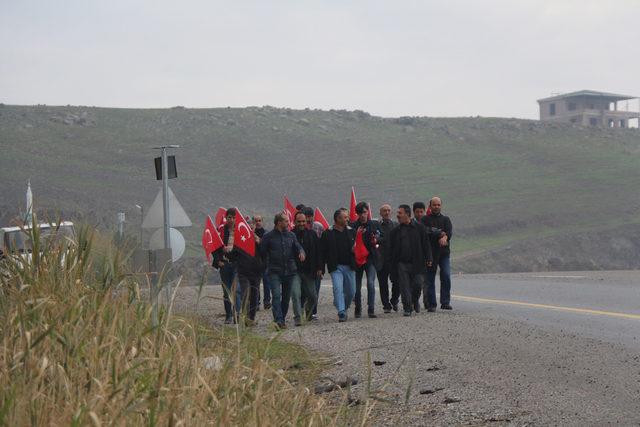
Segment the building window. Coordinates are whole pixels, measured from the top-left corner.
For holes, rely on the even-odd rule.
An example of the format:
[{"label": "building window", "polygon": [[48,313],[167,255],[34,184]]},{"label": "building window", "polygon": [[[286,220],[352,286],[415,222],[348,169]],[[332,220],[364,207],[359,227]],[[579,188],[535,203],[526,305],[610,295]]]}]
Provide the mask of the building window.
[{"label": "building window", "polygon": [[589,121],[590,126],[596,126],[598,125],[598,121],[597,118],[590,118]]},{"label": "building window", "polygon": [[614,126],[614,120],[612,119],[608,119],[608,126],[609,128],[613,128]]},{"label": "building window", "polygon": [[625,120],[620,120],[620,128],[625,128],[626,124]]},{"label": "building window", "polygon": [[549,106],[549,113],[552,117],[553,116],[556,114],[556,107],[555,103],[551,103]]},{"label": "building window", "polygon": [[571,111],[575,111],[576,109],[576,103],[574,102],[569,102],[568,105],[568,110]]}]

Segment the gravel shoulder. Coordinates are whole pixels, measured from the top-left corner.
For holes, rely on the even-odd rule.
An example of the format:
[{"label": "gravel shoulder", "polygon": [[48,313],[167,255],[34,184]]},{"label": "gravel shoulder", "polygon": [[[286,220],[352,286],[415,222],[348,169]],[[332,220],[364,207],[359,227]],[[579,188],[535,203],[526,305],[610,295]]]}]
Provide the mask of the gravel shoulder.
[{"label": "gravel shoulder", "polygon": [[[578,335],[502,318],[498,315],[469,313],[459,311],[428,313],[424,312],[409,318],[402,317],[401,313],[382,314],[381,307],[377,307],[379,319],[350,319],[345,323],[337,323],[330,287],[322,286],[319,321],[296,328],[292,327],[282,334],[283,338],[303,345],[311,350],[333,356],[335,363],[326,370],[326,375],[337,380],[352,377],[358,380],[350,392],[355,398],[364,399],[369,391],[389,402],[376,402],[370,419],[372,425],[598,425],[609,424],[640,425],[640,353],[635,349]],[[197,312],[211,319],[212,324],[221,324],[223,319],[221,293],[218,286],[209,286],[203,289],[201,302],[195,306],[197,289],[188,287],[179,290],[174,304],[177,311]],[[259,312],[256,332],[269,334],[270,313],[263,310]]]}]

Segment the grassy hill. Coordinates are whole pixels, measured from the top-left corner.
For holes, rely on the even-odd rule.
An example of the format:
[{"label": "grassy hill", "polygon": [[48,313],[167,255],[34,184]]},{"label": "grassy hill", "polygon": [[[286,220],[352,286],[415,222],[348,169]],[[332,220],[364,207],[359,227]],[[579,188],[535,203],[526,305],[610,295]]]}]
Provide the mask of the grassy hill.
[{"label": "grassy hill", "polygon": [[199,257],[199,232],[205,213],[214,213],[218,206],[237,205],[245,212],[271,214],[282,206],[282,195],[286,193],[293,202],[320,206],[328,217],[336,207],[347,205],[350,186],[355,186],[358,199],[368,201],[375,207],[385,201],[395,205],[440,195],[454,223],[455,271],[499,271],[583,268],[637,268],[640,249],[633,236],[640,233],[638,190],[640,186],[640,132],[635,129],[594,129],[516,119],[488,118],[378,118],[361,111],[292,110],[264,107],[201,109],[116,109],[85,107],[15,106],[0,106],[0,140],[1,158],[0,219],[4,225],[22,208],[26,183],[31,178],[36,207],[112,227],[118,210],[127,212],[128,231],[136,234],[140,216],[133,207],[137,203],[149,207],[158,190],[153,168],[154,146],[171,143],[183,146],[176,153],[179,177],[170,185],[196,225],[185,233],[189,239],[189,256]]}]

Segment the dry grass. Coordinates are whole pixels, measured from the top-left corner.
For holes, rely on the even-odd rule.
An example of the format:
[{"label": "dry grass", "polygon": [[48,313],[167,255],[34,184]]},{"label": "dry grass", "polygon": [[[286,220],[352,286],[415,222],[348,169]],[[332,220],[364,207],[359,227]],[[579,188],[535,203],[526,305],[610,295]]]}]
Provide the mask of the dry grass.
[{"label": "dry grass", "polygon": [[0,425],[274,425],[327,425],[363,422],[361,412],[348,411],[344,403],[330,404],[304,386],[320,369],[303,349],[277,341],[264,339],[241,331],[210,329],[196,319],[171,315],[161,309],[159,327],[151,327],[151,307],[140,299],[139,283],[125,271],[122,253],[103,241],[98,245],[94,230],[81,228],[75,241],[42,242],[35,227],[32,233],[34,248],[31,261],[19,257],[3,260],[0,269],[0,335],[2,342],[0,357]]}]

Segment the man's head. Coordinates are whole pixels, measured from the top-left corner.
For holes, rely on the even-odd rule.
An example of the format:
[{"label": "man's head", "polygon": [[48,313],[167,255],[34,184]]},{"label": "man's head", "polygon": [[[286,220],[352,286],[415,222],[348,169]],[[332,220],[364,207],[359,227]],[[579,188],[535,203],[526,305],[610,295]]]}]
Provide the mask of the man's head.
[{"label": "man's head", "polygon": [[342,227],[346,226],[348,219],[348,212],[346,208],[340,208],[335,211],[333,216],[335,225]]},{"label": "man's head", "polygon": [[311,229],[313,224],[314,218],[314,209],[309,207],[305,207],[302,211],[305,217],[308,229]]},{"label": "man's head", "polygon": [[260,215],[257,215],[253,216],[253,223],[255,224],[255,228],[258,229],[262,229],[263,227],[263,217]]},{"label": "man's head", "polygon": [[380,208],[380,215],[381,219],[386,220],[390,220],[391,212],[391,206],[388,204],[383,204]]},{"label": "man's head", "polygon": [[232,207],[227,209],[225,216],[226,220],[226,226],[229,228],[233,228],[235,225],[236,216],[236,212],[237,212],[235,208]]},{"label": "man's head", "polygon": [[426,211],[426,207],[424,203],[425,202],[419,202],[419,201],[413,203],[413,213],[416,219],[416,220],[420,221],[421,218],[425,215]]},{"label": "man's head", "polygon": [[357,220],[362,223],[364,223],[368,221],[369,206],[366,202],[358,202],[360,203],[356,204],[355,210],[358,217]]},{"label": "man's head", "polygon": [[297,212],[294,219],[295,223],[295,228],[296,230],[301,231],[307,228],[307,220],[305,215],[304,212]]},{"label": "man's head", "polygon": [[304,204],[299,204],[295,207],[296,211],[296,212],[300,212],[304,210],[305,206]]},{"label": "man's head", "polygon": [[403,224],[407,224],[411,222],[411,208],[409,205],[403,204],[398,207],[397,214],[397,218],[399,222]]},{"label": "man's head", "polygon": [[289,228],[289,220],[287,214],[284,212],[278,212],[274,217],[274,226],[277,230],[282,232],[288,230]]},{"label": "man's head", "polygon": [[430,207],[432,214],[439,214],[441,211],[442,206],[442,202],[440,198],[436,196],[431,198],[430,203]]}]

